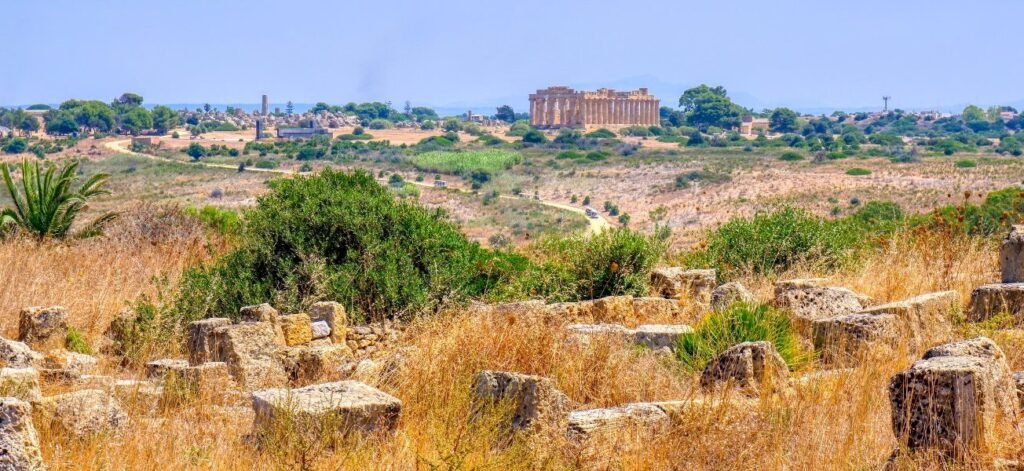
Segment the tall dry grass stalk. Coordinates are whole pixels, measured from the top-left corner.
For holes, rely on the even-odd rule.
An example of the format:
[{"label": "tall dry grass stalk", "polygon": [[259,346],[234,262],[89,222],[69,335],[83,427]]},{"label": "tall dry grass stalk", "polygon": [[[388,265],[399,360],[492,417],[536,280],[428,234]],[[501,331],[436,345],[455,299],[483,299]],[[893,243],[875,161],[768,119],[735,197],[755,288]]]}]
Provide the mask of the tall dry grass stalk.
[{"label": "tall dry grass stalk", "polygon": [[223,241],[210,239],[200,224],[174,208],[140,206],[124,212],[107,230],[104,236],[82,240],[36,242],[22,236],[0,243],[0,325],[4,336],[16,336],[19,312],[23,307],[61,305],[69,309],[71,325],[83,332],[91,340],[95,340],[126,305],[143,294],[155,295],[154,277],[166,276],[172,286],[185,268],[202,262],[223,250]]}]

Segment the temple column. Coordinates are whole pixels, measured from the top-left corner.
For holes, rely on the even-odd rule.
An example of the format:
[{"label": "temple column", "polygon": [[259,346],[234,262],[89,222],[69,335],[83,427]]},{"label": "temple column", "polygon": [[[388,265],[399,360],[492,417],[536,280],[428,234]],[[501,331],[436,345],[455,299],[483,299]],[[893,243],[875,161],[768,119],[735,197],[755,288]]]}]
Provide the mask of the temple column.
[{"label": "temple column", "polygon": [[610,99],[604,99],[604,106],[603,110],[605,115],[604,116],[604,123],[609,125],[612,121],[612,103]]},{"label": "temple column", "polygon": [[640,102],[636,100],[631,100],[630,104],[631,118],[630,122],[634,124],[643,122],[640,119]]},{"label": "temple column", "polygon": [[537,102],[536,98],[530,98],[530,119],[531,125],[536,126],[536,122],[538,117],[537,110]]},{"label": "temple column", "polygon": [[545,115],[545,126],[550,126],[553,124],[555,111],[554,100],[550,97],[545,97],[545,106],[546,110]]}]

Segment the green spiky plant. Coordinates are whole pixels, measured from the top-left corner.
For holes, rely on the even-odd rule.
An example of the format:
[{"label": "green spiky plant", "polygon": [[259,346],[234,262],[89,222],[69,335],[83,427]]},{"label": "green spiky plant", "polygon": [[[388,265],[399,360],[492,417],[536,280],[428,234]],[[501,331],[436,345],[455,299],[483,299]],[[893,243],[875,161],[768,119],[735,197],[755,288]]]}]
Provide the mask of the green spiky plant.
[{"label": "green spiky plant", "polygon": [[[110,193],[104,188],[110,175],[102,173],[92,176],[76,189],[74,185],[78,180],[77,171],[80,164],[77,160],[64,165],[59,170],[51,163],[43,164],[37,161],[24,160],[20,165],[21,171],[21,188],[15,184],[8,165],[1,165],[5,186],[14,204],[14,208],[5,208],[0,214],[0,224],[5,225],[12,222],[41,241],[48,238],[63,239],[70,235],[71,226],[86,207],[89,200],[97,196]],[[105,213],[82,228],[77,234],[83,236],[93,235],[99,232],[105,224],[115,217],[114,213]]]}]

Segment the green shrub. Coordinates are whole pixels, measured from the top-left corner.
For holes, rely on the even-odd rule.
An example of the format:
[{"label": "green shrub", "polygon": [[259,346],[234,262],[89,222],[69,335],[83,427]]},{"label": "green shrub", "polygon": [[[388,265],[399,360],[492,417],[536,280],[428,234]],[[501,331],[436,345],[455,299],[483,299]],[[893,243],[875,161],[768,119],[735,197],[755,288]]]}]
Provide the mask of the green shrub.
[{"label": "green shrub", "polygon": [[346,173],[326,169],[318,175],[271,180],[271,192],[261,197],[255,207],[246,213],[244,231],[238,248],[209,267],[190,270],[184,274],[176,307],[181,317],[236,316],[241,305],[268,302],[287,312],[299,312],[314,301],[333,300],[343,303],[356,320],[406,317],[439,307],[444,303],[475,292],[468,288],[488,284],[476,279],[478,262],[488,256],[478,245],[467,240],[440,210],[429,210],[414,203],[397,200],[390,190],[378,184],[372,175],[362,172]]},{"label": "green shrub", "polygon": [[864,168],[854,167],[847,170],[845,174],[852,176],[866,176],[872,173],[870,170]]},{"label": "green shrub", "polygon": [[385,129],[389,129],[393,127],[393,125],[390,121],[383,119],[374,119],[368,123],[367,127],[371,129],[380,130]]},{"label": "green shrub", "polygon": [[577,160],[586,158],[585,154],[575,151],[564,151],[560,153],[554,158],[559,159]]},{"label": "green shrub", "polygon": [[210,205],[206,205],[201,208],[192,207],[188,207],[184,209],[185,214],[195,218],[208,228],[213,230],[222,235],[236,235],[240,232],[241,226],[241,221],[238,213],[234,210]]},{"label": "green shrub", "polygon": [[1011,187],[988,193],[983,203],[979,205],[968,203],[946,206],[938,209],[926,216],[915,218],[914,224],[937,226],[972,235],[990,236],[995,235],[1004,236],[1011,224],[1018,224],[1024,220],[1024,190],[1017,187]]},{"label": "green shrub", "polygon": [[830,268],[849,261],[853,251],[864,243],[863,225],[847,220],[828,220],[820,218],[800,209],[787,207],[767,213],[760,213],[748,218],[733,218],[709,234],[704,248],[686,255],[688,265],[715,268],[727,279],[745,273],[769,274],[789,268],[800,262],[808,262]]},{"label": "green shrub", "polygon": [[570,301],[601,298],[606,296],[621,295],[642,296],[646,294],[650,272],[664,254],[667,246],[664,235],[649,236],[623,228],[606,230],[596,235],[567,237],[545,237],[533,245],[530,251],[538,261],[534,264],[519,260],[516,271],[505,271],[504,278],[507,282],[495,288],[490,297],[496,299],[522,299],[539,295],[551,301]]},{"label": "green shrub", "polygon": [[484,172],[494,175],[506,170],[522,160],[519,153],[513,151],[498,149],[488,149],[473,151],[433,151],[420,154],[413,157],[412,162],[417,168],[424,171],[450,173],[463,175],[475,172]]},{"label": "green shrub", "polygon": [[541,132],[537,130],[532,129],[525,133],[522,137],[522,142],[532,144],[542,144],[548,141],[547,137]]},{"label": "green shrub", "polygon": [[812,355],[802,348],[797,335],[794,331],[787,314],[766,305],[751,305],[737,302],[724,311],[712,313],[704,317],[696,327],[694,332],[683,336],[677,349],[677,356],[687,370],[701,372],[709,361],[727,349],[739,343],[751,341],[770,341],[791,370],[798,368],[811,359]]},{"label": "green shrub", "polygon": [[796,152],[791,151],[787,151],[780,156],[779,160],[790,162],[804,160],[804,156]]},{"label": "green shrub", "polygon": [[260,159],[255,162],[253,166],[259,169],[274,169],[278,167],[278,162],[274,160],[268,159]]},{"label": "green shrub", "polygon": [[955,164],[956,169],[957,168],[972,168],[977,167],[977,162],[973,160],[958,160]]},{"label": "green shrub", "polygon": [[93,354],[93,350],[86,340],[83,334],[75,327],[72,326],[67,329],[65,344],[67,350],[78,353],[87,354]]},{"label": "green shrub", "polygon": [[607,129],[604,128],[600,128],[596,130],[586,134],[586,137],[590,138],[609,139],[616,137],[615,133]]}]

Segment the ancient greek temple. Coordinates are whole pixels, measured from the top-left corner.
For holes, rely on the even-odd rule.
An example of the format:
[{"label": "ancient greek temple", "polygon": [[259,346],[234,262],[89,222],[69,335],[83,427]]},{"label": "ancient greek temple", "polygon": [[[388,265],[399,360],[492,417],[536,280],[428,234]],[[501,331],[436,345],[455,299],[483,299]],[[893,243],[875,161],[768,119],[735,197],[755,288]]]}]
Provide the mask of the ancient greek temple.
[{"label": "ancient greek temple", "polygon": [[540,90],[529,96],[530,106],[530,121],[532,126],[544,128],[598,126],[603,125],[619,125],[623,126],[640,125],[648,126],[660,124],[659,113],[659,100],[643,88],[633,91],[621,92],[605,88],[594,91],[577,91],[569,87],[558,86]]}]

